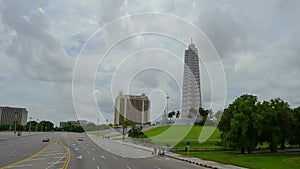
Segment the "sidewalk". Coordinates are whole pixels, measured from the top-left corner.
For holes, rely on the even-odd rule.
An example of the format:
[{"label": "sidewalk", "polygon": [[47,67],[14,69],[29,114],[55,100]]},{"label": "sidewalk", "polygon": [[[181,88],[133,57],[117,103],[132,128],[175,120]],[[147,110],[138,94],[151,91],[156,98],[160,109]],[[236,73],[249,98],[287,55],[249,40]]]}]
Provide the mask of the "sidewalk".
[{"label": "sidewalk", "polygon": [[[246,168],[230,165],[220,163],[212,161],[203,160],[198,158],[188,158],[184,156],[170,152],[166,152],[166,156],[171,158],[187,162],[204,167],[218,169],[246,169]],[[142,145],[137,145],[130,142],[125,142],[117,141],[121,144],[136,148],[144,150],[151,152],[153,152],[153,148],[141,146]]]}]

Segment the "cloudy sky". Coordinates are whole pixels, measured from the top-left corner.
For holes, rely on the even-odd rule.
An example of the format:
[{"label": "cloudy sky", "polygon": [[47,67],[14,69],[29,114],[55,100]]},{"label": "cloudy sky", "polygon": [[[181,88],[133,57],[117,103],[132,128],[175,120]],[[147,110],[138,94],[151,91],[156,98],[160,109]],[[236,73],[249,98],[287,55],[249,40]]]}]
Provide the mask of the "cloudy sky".
[{"label": "cloudy sky", "polygon": [[[223,0],[197,1],[120,1],[102,0],[66,1],[1,0],[0,8],[0,105],[27,107],[29,111],[29,117],[41,120],[51,120],[57,125],[60,121],[84,119],[97,123],[97,118],[101,123],[108,119],[111,123],[113,119],[113,101],[119,91],[134,94],[146,93],[152,101],[152,113],[151,118],[155,119],[166,107],[166,94],[169,93],[169,110],[179,110],[182,80],[184,51],[189,43],[191,36],[199,51],[201,62],[201,84],[203,104],[205,108],[221,109],[223,101],[226,105],[243,93],[256,94],[260,100],[267,100],[278,97],[288,102],[292,107],[300,106],[300,34],[300,2],[296,0],[232,1]],[[215,50],[214,54],[207,51],[207,45],[213,45]]]}]

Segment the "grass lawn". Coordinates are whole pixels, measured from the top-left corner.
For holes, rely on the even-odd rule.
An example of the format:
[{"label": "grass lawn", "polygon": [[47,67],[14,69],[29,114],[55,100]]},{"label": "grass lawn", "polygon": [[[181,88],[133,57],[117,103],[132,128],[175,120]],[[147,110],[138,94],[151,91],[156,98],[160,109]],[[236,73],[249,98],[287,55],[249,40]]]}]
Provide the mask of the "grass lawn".
[{"label": "grass lawn", "polygon": [[98,138],[98,136],[102,136],[108,134],[110,132],[106,132],[103,131],[99,132],[94,132],[90,134],[97,136]]},{"label": "grass lawn", "polygon": [[162,133],[171,127],[172,126],[160,126],[162,127],[157,127],[155,128],[144,132],[147,137],[153,137],[158,135]]},{"label": "grass lawn", "polygon": [[[190,156],[193,157],[197,157],[202,159],[215,161],[227,164],[230,164],[249,168],[258,169],[299,169],[300,167],[300,153],[290,154],[266,154],[262,155],[254,154],[247,154],[243,155],[230,152],[190,152]],[[178,152],[178,154],[187,155],[187,153],[185,152]]]},{"label": "grass lawn", "polygon": [[214,130],[213,126],[205,128],[211,130],[210,132],[214,132],[213,133],[208,140],[203,143],[200,143],[198,139],[203,128],[202,126],[161,126],[163,127],[158,127],[151,130],[145,132],[146,135],[152,139],[154,143],[161,145],[170,144],[172,148],[173,147],[178,148],[185,148],[187,140],[191,143],[190,148],[200,148],[204,149],[209,148],[220,148],[222,147],[215,145],[220,141],[219,137],[220,133],[218,129]]}]

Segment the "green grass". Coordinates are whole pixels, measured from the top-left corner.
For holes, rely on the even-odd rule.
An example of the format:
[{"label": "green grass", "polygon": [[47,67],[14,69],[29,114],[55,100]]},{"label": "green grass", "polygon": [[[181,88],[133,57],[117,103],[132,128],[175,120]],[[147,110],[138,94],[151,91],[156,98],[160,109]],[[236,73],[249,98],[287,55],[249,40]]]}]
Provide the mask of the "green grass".
[{"label": "green grass", "polygon": [[90,134],[94,135],[97,136],[97,137],[105,135],[109,133],[110,132],[106,132],[103,131],[99,132],[94,132]]},{"label": "green grass", "polygon": [[208,133],[213,132],[213,134],[204,143],[200,143],[198,139],[203,128],[202,126],[161,126],[163,127],[158,127],[151,130],[145,132],[146,135],[152,139],[154,143],[161,145],[165,145],[168,144],[172,146],[170,147],[181,148],[185,148],[186,146],[186,142],[188,141],[191,143],[190,148],[197,148],[201,149],[214,148],[220,148],[222,147],[216,145],[220,140],[219,135],[220,137],[220,133],[219,130],[214,128],[215,127],[208,127],[204,130],[207,131],[200,136],[206,137],[205,136],[205,134]]},{"label": "green grass", "polygon": [[172,126],[160,126],[162,127],[157,127],[155,128],[144,132],[147,137],[153,137],[158,135],[164,132]]},{"label": "green grass", "polygon": [[[210,160],[215,161],[226,164],[230,164],[249,168],[258,169],[281,169],[285,168],[294,169],[299,169],[300,167],[300,153],[290,154],[266,154],[262,155],[258,154],[250,154],[243,155],[231,152],[191,152],[189,156],[194,157],[200,158],[206,160]],[[187,152],[178,152],[178,154],[181,154],[187,156]]]}]

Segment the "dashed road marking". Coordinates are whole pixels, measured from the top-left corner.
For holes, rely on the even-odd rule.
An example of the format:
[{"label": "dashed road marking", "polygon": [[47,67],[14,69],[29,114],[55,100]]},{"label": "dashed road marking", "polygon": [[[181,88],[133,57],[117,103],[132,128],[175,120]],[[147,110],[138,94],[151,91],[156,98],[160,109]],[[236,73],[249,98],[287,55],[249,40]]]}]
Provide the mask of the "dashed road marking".
[{"label": "dashed road marking", "polygon": [[89,153],[91,152],[87,151],[88,154],[91,154]]},{"label": "dashed road marking", "polygon": [[33,164],[26,164],[22,165],[19,165],[6,167],[9,168],[17,168],[22,167],[33,166]]},{"label": "dashed road marking", "polygon": [[101,158],[106,159],[104,156],[101,156]]},{"label": "dashed road marking", "polygon": [[154,167],[154,168],[159,169],[161,169],[159,167],[155,166]]},{"label": "dashed road marking", "polygon": [[45,160],[45,158],[32,158],[34,159],[25,160],[28,161],[32,161],[41,160]]},{"label": "dashed road marking", "polygon": [[95,162],[95,158],[93,157],[92,158]]},{"label": "dashed road marking", "polygon": [[126,166],[127,169],[132,169],[128,166]]},{"label": "dashed road marking", "polygon": [[112,157],[117,160],[118,158],[114,156]]},{"label": "dashed road marking", "polygon": [[97,165],[97,169],[100,169],[99,165],[98,167]]},{"label": "dashed road marking", "polygon": [[51,153],[53,154],[48,153],[47,154],[43,154],[39,156],[50,156],[57,155],[66,154],[64,153]]}]

